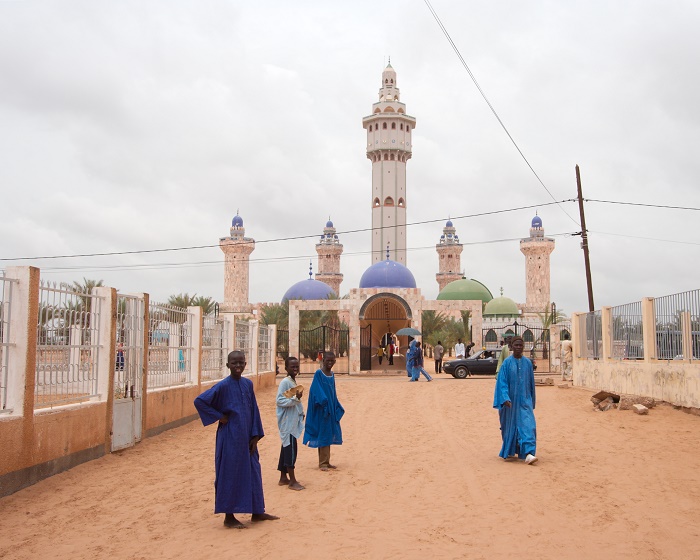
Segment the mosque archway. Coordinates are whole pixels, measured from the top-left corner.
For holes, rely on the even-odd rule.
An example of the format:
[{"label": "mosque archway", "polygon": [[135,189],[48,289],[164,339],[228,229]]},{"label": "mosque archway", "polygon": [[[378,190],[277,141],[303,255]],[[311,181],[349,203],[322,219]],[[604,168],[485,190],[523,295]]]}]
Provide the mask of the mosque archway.
[{"label": "mosque archway", "polygon": [[[393,293],[383,292],[369,297],[363,304],[359,312],[360,329],[368,329],[371,334],[371,340],[363,342],[364,346],[370,345],[370,349],[366,350],[370,352],[372,356],[371,369],[401,369],[405,367],[405,349],[409,341],[409,337],[398,337],[394,335],[399,329],[410,326],[413,318],[413,313],[408,303],[401,297]],[[390,361],[387,355],[380,365],[377,353],[378,347],[387,345],[388,340],[393,340],[398,348],[398,354]]]}]

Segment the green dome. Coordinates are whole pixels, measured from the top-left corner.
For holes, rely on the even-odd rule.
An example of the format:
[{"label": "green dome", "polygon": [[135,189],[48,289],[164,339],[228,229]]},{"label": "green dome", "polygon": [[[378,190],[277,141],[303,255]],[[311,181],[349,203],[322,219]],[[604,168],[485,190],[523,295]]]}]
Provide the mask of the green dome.
[{"label": "green dome", "polygon": [[484,310],[484,316],[517,316],[519,313],[517,305],[512,299],[502,296],[488,302]]},{"label": "green dome", "polygon": [[486,286],[477,280],[464,278],[454,281],[446,285],[437,296],[437,300],[479,300],[486,304],[494,298]]}]

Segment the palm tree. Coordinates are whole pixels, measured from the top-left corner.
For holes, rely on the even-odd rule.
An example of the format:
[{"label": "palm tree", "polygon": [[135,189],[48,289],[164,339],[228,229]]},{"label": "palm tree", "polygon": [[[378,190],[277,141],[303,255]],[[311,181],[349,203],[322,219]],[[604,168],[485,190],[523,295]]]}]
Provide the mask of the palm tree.
[{"label": "palm tree", "polygon": [[[549,341],[549,336],[550,328],[552,325],[568,319],[566,315],[563,311],[558,309],[554,312],[552,310],[550,306],[547,306],[542,313],[537,313],[542,323],[543,331],[540,336],[543,349],[542,356],[545,360],[548,356],[547,342]],[[537,341],[535,341],[535,346],[533,346],[533,352],[537,344]]]},{"label": "palm tree", "polygon": [[182,293],[178,294],[169,296],[167,303],[171,306],[185,309],[190,306],[194,306],[197,305],[193,302],[198,298],[196,294],[191,295],[191,296],[187,293]]},{"label": "palm tree", "polygon": [[261,307],[261,322],[265,325],[276,324],[278,329],[288,329],[289,309],[288,301],[286,301],[281,304],[266,304]]},{"label": "palm tree", "polygon": [[217,302],[210,297],[200,296],[196,296],[198,297],[193,297],[191,305],[194,306],[198,306],[202,307],[202,314],[207,315],[214,311]]}]

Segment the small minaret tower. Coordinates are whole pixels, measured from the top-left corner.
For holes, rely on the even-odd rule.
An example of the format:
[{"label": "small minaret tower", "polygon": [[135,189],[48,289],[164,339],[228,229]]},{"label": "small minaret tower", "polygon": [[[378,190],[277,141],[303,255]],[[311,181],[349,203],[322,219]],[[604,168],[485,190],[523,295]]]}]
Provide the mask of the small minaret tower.
[{"label": "small minaret tower", "polygon": [[343,251],[343,246],[340,242],[333,223],[329,218],[324,229],[319,242],[316,245],[316,251],[318,255],[318,262],[316,280],[323,282],[330,286],[339,297],[340,294],[339,289],[343,279],[343,275],[340,271],[340,257]]},{"label": "small minaret tower", "polygon": [[220,247],[225,255],[224,284],[224,301],[220,307],[221,312],[249,313],[253,310],[249,302],[249,257],[255,247],[254,239],[245,237],[245,231],[242,218],[237,214],[233,219],[229,237],[220,238]]},{"label": "small minaret tower", "polygon": [[531,221],[530,237],[520,240],[520,249],[526,258],[526,300],[524,312],[536,312],[541,313],[547,311],[550,305],[550,255],[555,247],[554,239],[544,237],[544,231],[541,218],[536,215]]},{"label": "small minaret tower", "polygon": [[439,271],[436,275],[436,279],[441,290],[452,281],[461,279],[463,275],[461,271],[461,255],[463,248],[456,233],[456,230],[451,220],[447,220],[439,242],[436,246],[439,262]]},{"label": "small minaret tower", "polygon": [[363,126],[367,132],[367,156],[372,163],[372,193],[371,197],[372,217],[372,263],[382,262],[384,247],[390,245],[394,260],[406,266],[406,210],[407,206],[406,185],[406,162],[412,157],[412,133],[416,124],[416,119],[406,114],[405,104],[400,102],[399,90],[397,84],[396,72],[389,63],[382,73],[382,86],[379,91],[379,101],[373,104],[371,115],[363,118]]}]

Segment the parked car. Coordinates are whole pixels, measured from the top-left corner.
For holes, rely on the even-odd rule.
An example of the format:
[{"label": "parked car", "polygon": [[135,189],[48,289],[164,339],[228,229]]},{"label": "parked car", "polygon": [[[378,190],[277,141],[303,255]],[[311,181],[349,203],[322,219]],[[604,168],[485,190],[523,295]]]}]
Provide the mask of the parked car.
[{"label": "parked car", "polygon": [[443,363],[443,371],[454,376],[456,378],[463,379],[472,374],[491,375],[495,375],[498,360],[501,350],[501,348],[490,350],[481,350],[468,358],[452,359]]},{"label": "parked car", "polygon": [[[501,348],[490,350],[482,350],[467,358],[459,359],[452,359],[443,363],[443,372],[449,374],[458,379],[463,379],[467,377],[471,374],[488,375],[495,375],[499,356],[501,351]],[[533,363],[533,370],[537,369],[536,364]]]}]

